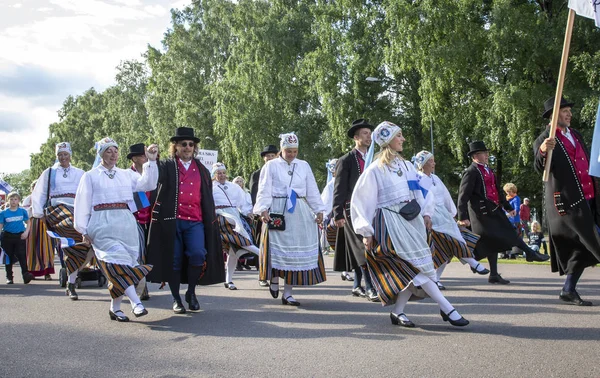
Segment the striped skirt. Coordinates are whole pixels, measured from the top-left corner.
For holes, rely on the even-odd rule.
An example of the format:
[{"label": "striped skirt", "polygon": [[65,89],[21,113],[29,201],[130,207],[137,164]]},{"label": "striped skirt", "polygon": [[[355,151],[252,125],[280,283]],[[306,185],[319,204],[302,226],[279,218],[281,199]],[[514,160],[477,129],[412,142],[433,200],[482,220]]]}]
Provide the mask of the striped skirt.
[{"label": "striped skirt", "polygon": [[[219,223],[219,226],[222,243],[222,248],[224,253],[228,253],[231,247],[236,250],[244,247],[254,245],[253,241],[234,231],[234,227],[231,223],[227,222],[227,219],[223,216],[217,213],[217,219]],[[248,235],[252,235],[250,228],[244,219],[240,217],[242,224]]]},{"label": "striped skirt", "polygon": [[395,251],[390,235],[386,226],[383,211],[378,209],[375,217],[374,226],[374,242],[380,243],[370,251],[366,253],[367,267],[374,286],[378,293],[383,305],[389,305],[395,303],[397,297],[400,292],[408,288],[414,278],[420,271],[408,262],[402,259]]},{"label": "striped skirt", "polygon": [[32,218],[31,223],[31,230],[27,239],[27,247],[26,251],[27,261],[27,268],[30,273],[37,277],[56,273],[55,272],[54,267],[54,248],[52,240],[47,233],[47,226],[43,220],[36,218]]},{"label": "striped skirt", "polygon": [[337,231],[337,227],[333,221],[330,221],[327,226],[326,229],[326,235],[327,241],[329,245],[333,249],[335,250],[336,245]]},{"label": "striped skirt", "polygon": [[75,272],[83,266],[91,247],[82,243],[83,239],[81,234],[75,230],[73,221],[74,215],[71,208],[63,204],[60,204],[46,208],[46,222],[49,230],[53,231],[63,237],[74,239],[76,243],[74,246],[62,248],[65,264],[68,274]]},{"label": "striped skirt", "polygon": [[108,289],[112,298],[117,298],[122,296],[125,294],[125,290],[130,286],[135,286],[152,270],[152,266],[148,265],[140,265],[133,267],[125,265],[109,263],[99,260],[98,259],[98,264],[108,281]]},{"label": "striped skirt", "polygon": [[469,247],[469,242],[466,237],[467,244],[445,233],[438,232],[431,230],[428,234],[428,242],[431,249],[434,266],[437,269],[442,265],[451,261],[453,257],[459,258],[473,258],[473,252],[474,246],[479,238],[479,236],[469,232],[472,235],[466,235],[470,238],[470,243],[473,247]]}]

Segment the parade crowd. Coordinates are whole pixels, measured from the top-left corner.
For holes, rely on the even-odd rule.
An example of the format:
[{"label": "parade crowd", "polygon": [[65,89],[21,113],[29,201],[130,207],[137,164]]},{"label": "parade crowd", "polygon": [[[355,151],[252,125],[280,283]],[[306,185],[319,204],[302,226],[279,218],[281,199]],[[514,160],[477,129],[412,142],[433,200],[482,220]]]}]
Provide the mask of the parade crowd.
[{"label": "parade crowd", "polygon": [[[55,250],[60,250],[66,275],[66,294],[73,302],[79,298],[76,282],[85,271],[96,270],[107,279],[110,298],[109,318],[123,323],[130,320],[121,307],[124,296],[130,301],[132,315],[137,318],[149,313],[142,302],[150,297],[147,281],[169,287],[172,298],[172,309],[175,314],[201,310],[196,291],[199,285],[223,284],[226,290],[238,290],[233,280],[241,261],[258,266],[257,283],[285,306],[300,306],[293,287],[316,285],[326,280],[324,252],[334,250],[334,271],[340,272],[343,280],[352,281],[351,295],[389,306],[391,324],[415,328],[405,311],[407,303],[429,297],[439,305],[441,319],[455,326],[466,326],[470,322],[444,297],[441,277],[445,267],[455,258],[474,274],[487,275],[489,284],[505,285],[511,283],[498,272],[498,255],[509,257],[522,253],[528,262],[551,260],[551,270],[567,277],[557,299],[573,305],[592,306],[577,293],[577,284],[585,269],[600,262],[600,201],[594,201],[600,189],[597,179],[588,174],[590,154],[580,133],[570,127],[572,104],[561,99],[556,137],[550,139],[548,127],[534,142],[535,170],[541,173],[549,163],[550,175],[544,190],[549,237],[545,237],[538,222],[532,222],[527,197],[522,204],[513,183],[501,184],[488,164],[489,152],[483,141],[469,143],[468,155],[472,163],[464,172],[457,196],[450,193],[441,178],[434,173],[437,161],[430,151],[421,151],[411,158],[403,155],[404,138],[401,127],[385,120],[375,127],[363,118],[353,122],[346,132],[355,147],[345,155],[327,162],[328,178],[324,191],[319,191],[310,165],[297,157],[302,141],[292,132],[280,135],[279,146],[267,145],[260,154],[265,164],[250,176],[248,191],[241,176],[230,182],[226,165],[216,162],[210,171],[196,158],[199,140],[192,128],[177,127],[165,157],[159,157],[157,145],[136,144],[129,147],[130,169],[116,167],[122,149],[109,136],[97,142],[97,157],[93,168],[86,172],[71,165],[72,146],[67,141],[56,144],[56,162],[32,184],[32,194],[22,201],[18,193],[8,193],[6,209],[0,212],[0,227],[7,284],[14,284],[13,264],[18,261],[25,285],[36,277],[52,280]],[[545,101],[543,117],[552,116],[554,98]],[[552,149],[552,160],[546,159]]]}]

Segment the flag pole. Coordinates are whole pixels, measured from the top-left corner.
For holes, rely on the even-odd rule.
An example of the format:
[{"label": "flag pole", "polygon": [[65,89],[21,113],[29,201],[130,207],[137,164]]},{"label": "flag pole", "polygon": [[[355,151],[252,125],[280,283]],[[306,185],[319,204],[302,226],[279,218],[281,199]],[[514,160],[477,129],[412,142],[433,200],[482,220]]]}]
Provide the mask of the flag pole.
[{"label": "flag pole", "polygon": [[[575,11],[573,9],[569,9],[569,11],[567,23],[559,73],[552,115],[551,125],[549,138],[555,138],[558,118],[558,113],[557,109],[560,109],[560,104],[562,96],[564,82],[565,78],[570,46],[571,38],[575,15]],[[547,182],[548,180],[553,150],[549,150],[547,153],[545,169],[543,175],[543,181]]]}]

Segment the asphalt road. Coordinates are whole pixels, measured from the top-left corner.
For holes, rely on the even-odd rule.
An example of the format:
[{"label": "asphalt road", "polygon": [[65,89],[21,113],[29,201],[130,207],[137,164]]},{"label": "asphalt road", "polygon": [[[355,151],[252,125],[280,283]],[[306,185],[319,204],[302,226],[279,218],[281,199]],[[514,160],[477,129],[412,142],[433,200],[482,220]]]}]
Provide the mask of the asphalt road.
[{"label": "asphalt road", "polygon": [[[258,287],[256,271],[237,272],[235,282],[240,290],[230,291],[219,285],[198,288],[201,312],[174,316],[168,290],[158,290],[158,285],[151,285],[151,299],[145,303],[150,315],[124,323],[109,321],[109,297],[107,290],[87,281],[79,291],[80,301],[70,301],[55,281],[36,281],[24,286],[19,276],[11,286],[0,283],[0,377],[196,377],[213,376],[232,377],[267,376],[332,377],[357,376],[464,377],[600,377],[600,307],[578,307],[559,303],[558,294],[563,280],[549,271],[549,266],[529,265],[500,265],[500,273],[512,283],[506,286],[489,285],[486,277],[472,274],[466,267],[454,262],[447,268],[442,281],[449,288],[445,293],[450,301],[472,323],[464,328],[456,328],[441,320],[438,306],[430,300],[409,303],[405,311],[418,327],[411,329],[391,325],[387,308],[350,295],[351,284],[341,280],[339,273],[331,272],[332,258],[326,257],[328,280],[319,286],[294,289],[294,297],[303,304],[298,308],[281,305],[280,301],[271,298],[267,289]],[[578,289],[583,298],[600,305],[600,273],[598,269],[586,269]],[[129,314],[129,304],[124,301],[123,308]]]}]

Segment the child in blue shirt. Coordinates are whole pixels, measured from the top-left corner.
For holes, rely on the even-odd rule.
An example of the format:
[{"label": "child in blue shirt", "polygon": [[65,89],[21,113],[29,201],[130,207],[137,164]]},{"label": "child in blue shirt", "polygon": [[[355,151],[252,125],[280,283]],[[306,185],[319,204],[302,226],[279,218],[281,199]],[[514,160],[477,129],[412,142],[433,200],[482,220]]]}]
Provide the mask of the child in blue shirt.
[{"label": "child in blue shirt", "polygon": [[13,284],[13,262],[18,261],[21,268],[24,283],[27,284],[35,277],[27,270],[26,251],[26,240],[28,236],[30,228],[25,226],[29,226],[29,218],[26,210],[18,206],[21,198],[17,192],[10,192],[7,197],[9,203],[9,207],[0,212],[0,232],[2,232],[2,247],[9,261],[5,265],[7,284]]}]

